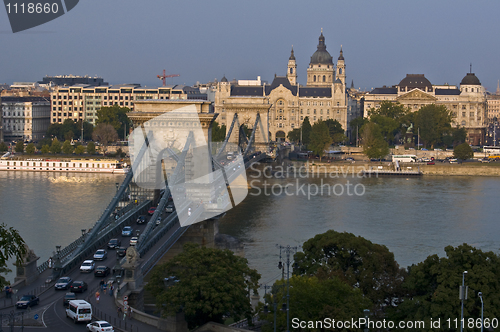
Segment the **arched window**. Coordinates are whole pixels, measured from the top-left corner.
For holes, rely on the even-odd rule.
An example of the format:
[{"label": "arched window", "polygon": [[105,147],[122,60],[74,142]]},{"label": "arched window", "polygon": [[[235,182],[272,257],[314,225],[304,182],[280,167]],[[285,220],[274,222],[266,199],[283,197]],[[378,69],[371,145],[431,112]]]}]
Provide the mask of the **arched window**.
[{"label": "arched window", "polygon": [[313,76],[313,81],[316,82],[316,75]]},{"label": "arched window", "polygon": [[290,74],[293,74],[293,68],[290,68]]},{"label": "arched window", "polygon": [[339,68],[339,73],[341,76],[342,72],[342,68]]},{"label": "arched window", "polygon": [[323,82],[326,82],[326,77],[327,76],[323,75]]}]

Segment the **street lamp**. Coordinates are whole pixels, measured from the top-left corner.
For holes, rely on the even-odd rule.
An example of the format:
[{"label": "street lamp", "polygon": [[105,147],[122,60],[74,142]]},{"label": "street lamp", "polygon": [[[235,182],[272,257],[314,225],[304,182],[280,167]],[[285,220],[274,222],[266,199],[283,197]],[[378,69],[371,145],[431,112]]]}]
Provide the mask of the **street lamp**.
[{"label": "street lamp", "polygon": [[[291,261],[290,260],[290,255],[292,251],[296,252],[298,248],[299,247],[291,247],[290,245],[284,246],[279,246],[277,245],[280,250],[280,260],[278,266],[279,269],[282,269],[284,267],[281,261],[281,250],[284,250],[286,254],[287,260],[286,258],[287,274],[287,299],[286,306],[286,308],[284,303],[282,311],[286,309],[287,317],[287,327],[286,332],[289,332],[289,312],[290,314],[289,305],[289,270]],[[282,275],[283,277],[284,275],[284,269]]]},{"label": "street lamp", "polygon": [[369,309],[365,309],[363,310],[364,314],[366,323],[365,324],[364,332],[368,332],[369,331],[368,328],[368,318],[370,314],[370,310]]},{"label": "street lamp", "polygon": [[481,332],[483,332],[484,321],[483,316],[484,303],[483,302],[482,292],[479,292],[478,295],[480,297],[481,303]]},{"label": "street lamp", "polygon": [[82,239],[83,241],[81,242],[85,242],[85,237],[86,229],[81,229],[82,235]]},{"label": "street lamp", "polygon": [[463,330],[463,315],[464,299],[468,298],[467,297],[467,289],[466,291],[464,280],[465,282],[465,275],[469,272],[465,271],[463,272],[462,285],[460,288],[460,292],[461,308],[461,312],[460,331],[462,332]]}]

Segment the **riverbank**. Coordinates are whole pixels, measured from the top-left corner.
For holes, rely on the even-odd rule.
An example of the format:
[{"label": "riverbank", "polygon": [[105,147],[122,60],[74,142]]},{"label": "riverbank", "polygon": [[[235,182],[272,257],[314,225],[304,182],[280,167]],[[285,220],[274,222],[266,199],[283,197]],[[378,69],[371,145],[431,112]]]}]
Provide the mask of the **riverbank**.
[{"label": "riverbank", "polygon": [[[408,171],[420,171],[425,176],[500,176],[500,163],[493,162],[487,163],[470,162],[458,164],[442,163],[438,162],[434,165],[428,165],[425,163],[413,163],[401,164],[401,170]],[[390,162],[343,162],[319,163],[318,161],[310,162],[305,162],[293,161],[286,164],[292,166],[296,174],[317,174],[319,175],[324,174],[330,176],[345,176],[346,174],[358,176],[364,171],[371,170],[375,170],[383,171],[394,170],[394,165]],[[281,165],[274,169],[279,173]]]}]

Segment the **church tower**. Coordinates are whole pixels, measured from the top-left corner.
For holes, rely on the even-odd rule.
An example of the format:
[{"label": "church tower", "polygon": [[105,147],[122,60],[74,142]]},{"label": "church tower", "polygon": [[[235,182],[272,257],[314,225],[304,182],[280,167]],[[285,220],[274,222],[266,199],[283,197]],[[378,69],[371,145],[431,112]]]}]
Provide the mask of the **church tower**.
[{"label": "church tower", "polygon": [[291,54],[289,58],[287,72],[287,77],[291,85],[296,85],[297,83],[297,69],[295,56],[294,55],[293,46],[292,44]]},{"label": "church tower", "polygon": [[341,45],[340,53],[337,64],[336,71],[336,78],[340,80],[345,88],[346,85],[346,82],[345,65],[343,54],[342,46]]},{"label": "church tower", "polygon": [[309,66],[307,70],[307,86],[317,86],[328,87],[332,85],[334,78],[334,67],[331,55],[326,51],[325,38],[321,29],[321,34],[319,38],[319,43],[316,52],[311,56],[311,60]]}]

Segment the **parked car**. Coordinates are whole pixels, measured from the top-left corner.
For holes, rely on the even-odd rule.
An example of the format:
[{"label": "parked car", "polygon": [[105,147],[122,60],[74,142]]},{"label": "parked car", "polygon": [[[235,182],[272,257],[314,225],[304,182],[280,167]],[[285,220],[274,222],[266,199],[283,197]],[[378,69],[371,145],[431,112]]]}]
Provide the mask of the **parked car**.
[{"label": "parked car", "polygon": [[133,231],[131,226],[125,226],[122,231],[122,235],[123,237],[127,237],[132,236],[132,233]]},{"label": "parked car", "polygon": [[106,259],[108,254],[106,250],[104,249],[98,249],[93,256],[94,260],[98,260],[101,261]]},{"label": "parked car", "polygon": [[146,222],[146,216],[144,215],[140,215],[137,219],[137,221],[136,219],[137,224],[142,224]]},{"label": "parked car", "polygon": [[426,163],[428,164],[426,165],[435,165],[435,161],[430,161]]},{"label": "parked car", "polygon": [[148,214],[151,215],[153,215],[155,213],[156,209],[156,207],[152,207],[148,210]]},{"label": "parked car", "polygon": [[89,273],[93,271],[95,267],[95,264],[93,260],[85,260],[80,267],[80,272]]},{"label": "parked car", "polygon": [[57,290],[66,290],[70,288],[72,283],[72,279],[69,277],[63,277],[59,279],[58,279],[54,287]]},{"label": "parked car", "polygon": [[80,292],[82,293],[88,289],[88,284],[84,281],[75,281],[72,283],[71,290],[72,292],[77,293],[75,292]]},{"label": "parked car", "polygon": [[37,296],[33,295],[23,295],[21,299],[20,300],[16,302],[16,308],[26,308],[39,304],[39,299]]},{"label": "parked car", "polygon": [[76,298],[76,294],[72,292],[68,292],[70,293],[66,293],[63,299],[63,305],[64,307],[68,307],[69,301],[77,299]]},{"label": "parked car", "polygon": [[116,249],[116,252],[117,256],[122,257],[124,257],[126,254],[126,248],[124,247],[118,247],[120,248]]},{"label": "parked car", "polygon": [[108,243],[108,245],[107,245],[109,249],[115,249],[120,247],[121,243],[122,242],[118,239],[114,238],[115,239],[111,239]]},{"label": "parked car", "polygon": [[103,332],[101,331],[108,332],[114,332],[114,329],[111,324],[106,321],[98,321],[94,322],[87,324],[87,330],[91,332],[98,332],[96,331]]},{"label": "parked car", "polygon": [[136,246],[138,242],[138,237],[132,237],[130,240],[130,246]]},{"label": "parked car", "polygon": [[109,267],[105,266],[99,266],[95,269],[94,276],[99,277],[106,277],[110,272],[110,271]]}]

